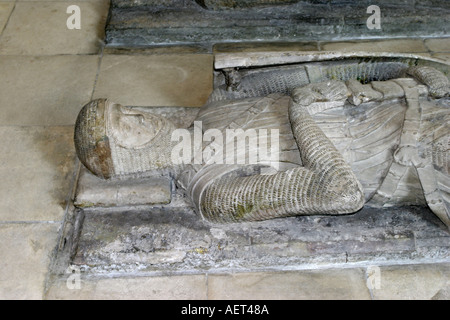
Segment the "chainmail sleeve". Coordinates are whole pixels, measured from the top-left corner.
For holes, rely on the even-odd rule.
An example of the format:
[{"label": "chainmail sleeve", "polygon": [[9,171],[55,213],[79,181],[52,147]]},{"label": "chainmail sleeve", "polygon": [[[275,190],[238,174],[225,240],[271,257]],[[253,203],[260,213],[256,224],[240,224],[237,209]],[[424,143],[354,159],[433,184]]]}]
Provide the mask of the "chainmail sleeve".
[{"label": "chainmail sleeve", "polygon": [[227,222],[250,221],[304,214],[342,214],[356,212],[364,205],[364,197],[362,187],[354,175],[350,167],[308,113],[307,109],[295,103],[291,102],[289,109],[289,115],[293,132],[302,157],[303,165],[289,170],[271,175],[253,175],[245,177],[235,177],[225,176],[216,180],[207,187],[200,200],[200,207],[203,217],[214,222]]},{"label": "chainmail sleeve", "polygon": [[431,67],[423,66],[416,66],[408,69],[406,73],[417,79],[421,82],[428,86],[430,95],[436,98],[441,98],[449,95],[450,91],[450,82],[448,78],[441,72]]}]

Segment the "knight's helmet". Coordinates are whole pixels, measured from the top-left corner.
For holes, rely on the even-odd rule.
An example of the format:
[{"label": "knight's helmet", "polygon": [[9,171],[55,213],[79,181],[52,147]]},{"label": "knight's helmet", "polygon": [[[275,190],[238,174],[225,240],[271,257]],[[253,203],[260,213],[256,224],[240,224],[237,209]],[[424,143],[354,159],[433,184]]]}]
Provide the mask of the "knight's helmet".
[{"label": "knight's helmet", "polygon": [[[163,170],[172,166],[171,153],[173,146],[171,139],[171,134],[175,127],[171,121],[161,116],[148,111],[142,111],[130,112],[132,109],[114,103],[106,99],[98,99],[90,102],[81,109],[76,122],[74,139],[77,156],[87,169],[97,176],[103,179],[132,177],[132,175],[141,176],[156,170]],[[117,118],[110,118],[117,111],[120,119],[142,119],[139,123],[124,126],[120,126],[120,120],[117,123]],[[131,141],[125,141],[131,136]]]},{"label": "knight's helmet", "polygon": [[112,161],[110,144],[107,134],[105,117],[106,99],[98,99],[90,102],[83,107],[76,120],[74,138],[76,152],[79,159],[87,169],[100,178],[107,179],[111,178],[114,173],[113,161]]}]

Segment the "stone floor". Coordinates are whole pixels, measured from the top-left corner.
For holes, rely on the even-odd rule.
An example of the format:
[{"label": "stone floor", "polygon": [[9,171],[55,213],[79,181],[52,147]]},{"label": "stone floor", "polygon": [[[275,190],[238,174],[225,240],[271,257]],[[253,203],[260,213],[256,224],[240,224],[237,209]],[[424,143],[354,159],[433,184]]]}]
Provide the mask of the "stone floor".
[{"label": "stone floor", "polygon": [[[265,299],[450,299],[450,261],[434,264],[381,265],[373,268],[352,265],[347,268],[324,268],[286,271],[185,274],[173,276],[158,275],[147,277],[122,277],[112,274],[106,277],[80,276],[74,287],[65,279],[51,283],[49,269],[54,259],[64,220],[68,213],[77,168],[72,140],[74,122],[79,109],[92,98],[108,97],[120,103],[137,106],[174,106],[197,107],[204,103],[212,88],[213,55],[209,53],[198,53],[178,47],[168,50],[159,49],[128,53],[103,49],[104,28],[109,5],[108,0],[62,1],[0,1],[0,106],[2,110],[0,121],[0,276],[0,299]],[[238,46],[226,45],[216,46],[215,52],[295,49],[300,50],[366,50],[400,52],[408,52],[450,60],[450,38],[437,39],[402,39],[366,42],[283,44],[278,46],[242,44]],[[68,30],[66,23],[69,16],[65,11],[70,4],[81,8],[81,29]],[[68,272],[68,277],[78,274]]]}]

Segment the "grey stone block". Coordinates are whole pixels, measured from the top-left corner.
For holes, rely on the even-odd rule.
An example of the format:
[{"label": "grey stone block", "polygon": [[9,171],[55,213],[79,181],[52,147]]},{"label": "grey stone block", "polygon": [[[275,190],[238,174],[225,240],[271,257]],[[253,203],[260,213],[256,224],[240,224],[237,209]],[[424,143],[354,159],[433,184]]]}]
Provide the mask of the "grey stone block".
[{"label": "grey stone block", "polygon": [[103,180],[93,175],[84,168],[81,171],[74,203],[76,207],[84,208],[95,207],[114,207],[131,206],[167,204],[171,202],[171,182],[170,178],[162,176],[158,176],[135,180],[115,180],[111,181]]},{"label": "grey stone block", "polygon": [[445,227],[428,209],[419,207],[378,209],[365,208],[356,214],[344,216],[303,216],[248,223],[225,224],[213,224],[203,220],[186,206],[177,208],[173,203],[172,207],[111,211],[106,210],[87,211],[72,262],[82,268],[86,274],[102,274],[114,272],[121,274],[180,274],[205,272],[214,273],[245,271],[279,271],[329,267],[341,268],[355,264],[359,266],[370,265],[383,265],[448,261],[448,244],[449,235]]},{"label": "grey stone block", "polygon": [[374,89],[382,93],[385,100],[390,99],[399,98],[404,96],[404,92],[402,88],[397,84],[393,81],[372,81],[371,84],[373,88]]}]

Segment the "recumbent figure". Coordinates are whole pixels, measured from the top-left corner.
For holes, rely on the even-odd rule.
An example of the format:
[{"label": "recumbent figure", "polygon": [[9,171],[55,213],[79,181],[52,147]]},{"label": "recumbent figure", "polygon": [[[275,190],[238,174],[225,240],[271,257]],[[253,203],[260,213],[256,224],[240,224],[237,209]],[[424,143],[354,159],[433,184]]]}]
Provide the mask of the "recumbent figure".
[{"label": "recumbent figure", "polygon": [[[228,222],[251,221],[298,215],[329,214],[333,215],[355,213],[364,206],[427,205],[446,225],[450,227],[450,186],[448,156],[449,144],[449,82],[447,77],[436,69],[424,66],[405,69],[401,77],[391,78],[375,68],[373,81],[361,81],[360,77],[329,79],[316,83],[306,83],[294,73],[275,72],[263,80],[250,76],[234,86],[216,88],[205,105],[200,110],[195,121],[201,121],[203,132],[213,129],[279,129],[279,171],[268,171],[266,162],[247,164],[223,164],[206,160],[201,164],[174,164],[171,154],[180,141],[172,141],[172,133],[177,127],[166,118],[138,109],[126,107],[105,99],[92,100],[80,112],[75,127],[75,144],[79,160],[95,175],[104,179],[135,179],[158,170],[168,171],[191,200],[201,217],[214,222]],[[234,150],[247,153],[259,145],[251,145],[244,150]],[[194,134],[195,129],[193,124],[189,129],[190,135]],[[207,146],[206,142],[198,152],[203,152]]]}]

